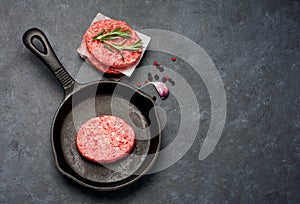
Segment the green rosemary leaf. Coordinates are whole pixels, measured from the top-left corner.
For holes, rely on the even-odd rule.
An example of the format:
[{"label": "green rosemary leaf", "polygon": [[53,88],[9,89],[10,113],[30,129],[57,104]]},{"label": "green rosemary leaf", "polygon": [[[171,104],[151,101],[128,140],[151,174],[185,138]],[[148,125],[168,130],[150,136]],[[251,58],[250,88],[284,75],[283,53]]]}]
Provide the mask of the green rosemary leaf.
[{"label": "green rosemary leaf", "polygon": [[103,46],[109,50],[111,52],[113,52],[113,50],[105,43],[103,43]]},{"label": "green rosemary leaf", "polygon": [[98,40],[96,39],[99,35],[100,36],[105,32],[104,28],[103,30],[101,30],[98,34],[94,36],[92,40]]},{"label": "green rosemary leaf", "polygon": [[123,28],[119,27],[117,28],[110,32],[118,32]]},{"label": "green rosemary leaf", "polygon": [[121,50],[120,53],[123,63],[124,62],[124,58]]}]

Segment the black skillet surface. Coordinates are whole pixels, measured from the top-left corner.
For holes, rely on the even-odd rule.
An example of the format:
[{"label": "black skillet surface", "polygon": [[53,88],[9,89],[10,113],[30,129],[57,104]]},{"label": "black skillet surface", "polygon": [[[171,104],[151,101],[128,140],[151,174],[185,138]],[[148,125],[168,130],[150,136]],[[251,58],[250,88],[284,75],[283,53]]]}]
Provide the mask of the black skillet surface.
[{"label": "black skillet surface", "polygon": [[[157,114],[154,108],[154,102],[150,96],[128,85],[119,82],[109,81],[100,81],[87,84],[79,84],[68,74],[57,58],[51,46],[44,33],[35,27],[25,32],[23,39],[24,45],[33,53],[43,61],[54,74],[63,87],[65,92],[65,98],[58,110],[53,120],[51,131],[51,139],[53,151],[57,168],[64,175],[84,186],[99,190],[114,190],[128,185],[140,178],[153,164],[158,154],[161,141],[161,131]],[[88,161],[81,156],[77,150],[76,145],[76,133],[81,124],[89,119],[99,115],[114,115],[122,118],[134,128],[136,136],[136,144],[132,152],[124,158],[116,162],[105,165],[98,164]],[[33,42],[34,38],[42,43],[44,50],[38,48]]]}]

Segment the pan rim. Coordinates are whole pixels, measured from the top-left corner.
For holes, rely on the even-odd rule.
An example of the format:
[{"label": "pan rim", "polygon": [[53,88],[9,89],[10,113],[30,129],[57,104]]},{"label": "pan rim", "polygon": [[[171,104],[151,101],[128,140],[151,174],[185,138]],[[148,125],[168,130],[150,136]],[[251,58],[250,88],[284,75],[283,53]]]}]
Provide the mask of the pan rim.
[{"label": "pan rim", "polygon": [[[161,145],[161,126],[159,120],[158,114],[156,110],[154,111],[157,122],[157,126],[159,131],[157,137],[158,141],[157,143],[155,152],[151,160],[147,166],[137,175],[133,178],[126,182],[113,186],[94,186],[86,183],[80,180],[73,175],[65,171],[60,165],[58,161],[58,155],[55,149],[54,132],[55,124],[59,112],[65,104],[67,100],[71,97],[76,93],[87,87],[95,85],[104,84],[112,84],[121,85],[126,87],[132,90],[136,93],[147,99],[152,103],[153,107],[155,107],[155,103],[153,99],[147,94],[140,90],[139,90],[132,86],[121,82],[111,81],[94,81],[94,82],[83,84],[76,82],[76,85],[72,91],[66,96],[57,109],[52,121],[50,136],[51,142],[52,151],[53,153],[56,166],[61,174],[69,178],[82,186],[96,190],[103,191],[108,191],[120,189],[129,185],[133,183],[142,177],[145,173],[151,169],[157,159]],[[128,178],[130,178],[130,176],[134,176],[134,174],[130,174]],[[100,184],[102,182],[94,182]],[[79,175],[76,172],[74,173]],[[109,182],[112,184],[113,182]]]}]

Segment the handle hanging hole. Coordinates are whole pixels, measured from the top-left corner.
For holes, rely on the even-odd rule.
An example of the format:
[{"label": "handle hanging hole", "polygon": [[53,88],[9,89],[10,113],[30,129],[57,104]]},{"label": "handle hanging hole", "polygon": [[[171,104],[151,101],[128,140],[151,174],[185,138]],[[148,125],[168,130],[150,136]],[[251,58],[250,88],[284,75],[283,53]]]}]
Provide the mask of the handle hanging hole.
[{"label": "handle hanging hole", "polygon": [[39,51],[44,54],[48,54],[47,53],[46,47],[44,43],[40,38],[39,36],[34,36],[32,40],[32,43],[35,48]]}]

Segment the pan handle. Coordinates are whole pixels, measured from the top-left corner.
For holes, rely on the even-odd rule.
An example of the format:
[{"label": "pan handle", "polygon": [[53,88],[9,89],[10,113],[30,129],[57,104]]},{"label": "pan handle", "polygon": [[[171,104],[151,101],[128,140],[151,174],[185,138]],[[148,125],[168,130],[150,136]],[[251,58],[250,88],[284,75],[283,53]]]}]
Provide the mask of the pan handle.
[{"label": "pan handle", "polygon": [[[69,95],[71,93],[76,82],[69,74],[59,61],[50,44],[46,36],[40,29],[36,28],[31,28],[25,32],[22,39],[25,46],[43,62],[52,72],[56,77],[65,90],[65,96]],[[34,43],[33,40],[35,39],[37,40],[42,44],[43,50],[39,49]]]}]

